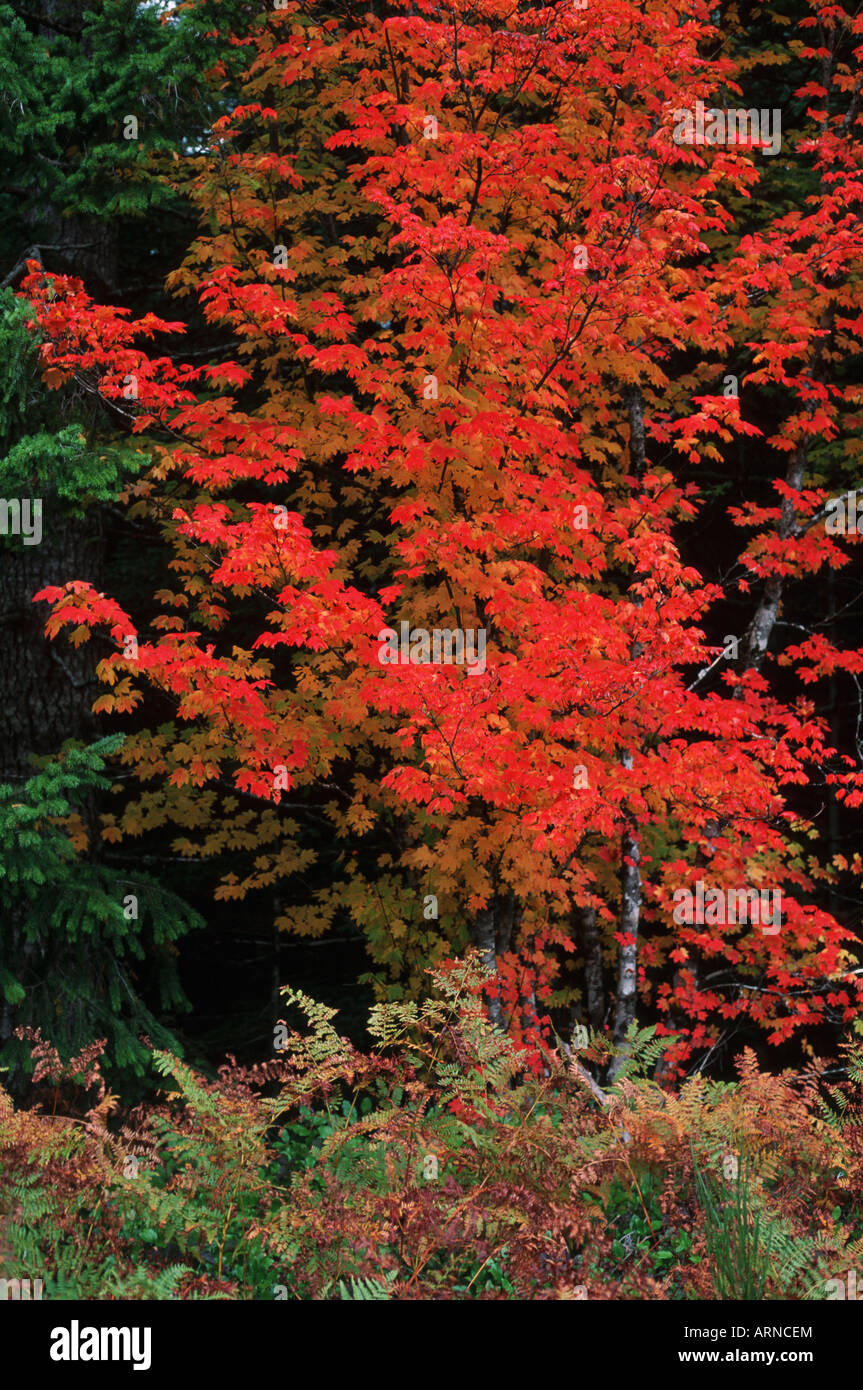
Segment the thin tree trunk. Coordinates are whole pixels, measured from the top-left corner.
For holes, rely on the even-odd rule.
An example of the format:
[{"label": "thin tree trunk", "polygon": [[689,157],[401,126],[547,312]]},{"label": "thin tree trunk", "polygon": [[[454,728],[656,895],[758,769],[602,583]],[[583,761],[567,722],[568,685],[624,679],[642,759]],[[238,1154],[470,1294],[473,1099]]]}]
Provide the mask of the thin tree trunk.
[{"label": "thin tree trunk", "polygon": [[[636,1015],[638,952],[638,939],[642,895],[641,888],[639,839],[628,829],[621,838],[621,901],[620,930],[626,939],[619,952],[617,990],[612,1036],[612,1041],[618,1051],[610,1066],[608,1076],[609,1083],[614,1080],[628,1052],[626,1041],[627,1032]],[[625,768],[631,768],[633,761],[631,753],[625,753],[622,761]]]},{"label": "thin tree trunk", "polygon": [[[761,597],[746,634],[742,663],[742,669],[760,671],[778,616],[784,588],[784,576],[771,576],[766,582]],[[785,483],[795,491],[801,490],[808,455],[804,444],[791,452],[785,476]],[[793,500],[787,497],[782,502],[781,516],[777,526],[777,535],[782,539],[787,539],[795,531],[795,514]],[[742,693],[739,688],[734,694],[740,699]]]},{"label": "thin tree trunk", "polygon": [[[509,890],[505,895],[495,893],[488,907],[478,914],[471,928],[472,941],[491,976],[498,979],[498,958],[510,951],[517,940],[523,910],[513,891]],[[502,1001],[498,996],[489,999],[489,1018],[493,1024],[504,1028],[508,1027],[510,1020],[504,1013]],[[523,1001],[524,1010],[531,1023],[535,1023],[536,1007],[533,990],[529,988],[524,994]]]},{"label": "thin tree trunk", "polygon": [[[493,898],[488,907],[478,913],[471,927],[472,942],[479,952],[483,963],[490,975],[497,980],[496,899]],[[489,998],[488,1009],[490,1021],[496,1026],[503,1026],[502,1004],[496,991],[493,996]]]},{"label": "thin tree trunk", "polygon": [[602,952],[602,939],[595,909],[591,907],[585,907],[580,914],[580,936],[584,960],[585,1012],[588,1023],[595,1032],[603,1026],[606,1010],[603,977]]},{"label": "thin tree trunk", "polygon": [[[608,1079],[613,1082],[627,1054],[626,1034],[636,1015],[638,956],[638,939],[642,898],[639,839],[635,825],[630,823],[621,837],[621,898],[620,931],[625,939],[619,951],[616,999],[611,1039],[618,1051],[609,1068]],[[646,461],[646,451],[642,393],[638,386],[629,386],[624,392],[630,427],[629,453],[632,471],[639,478],[643,477]],[[628,750],[622,754],[621,762],[624,768],[631,771],[634,761],[632,752]],[[630,657],[635,661],[642,651],[637,641],[631,648]]]}]

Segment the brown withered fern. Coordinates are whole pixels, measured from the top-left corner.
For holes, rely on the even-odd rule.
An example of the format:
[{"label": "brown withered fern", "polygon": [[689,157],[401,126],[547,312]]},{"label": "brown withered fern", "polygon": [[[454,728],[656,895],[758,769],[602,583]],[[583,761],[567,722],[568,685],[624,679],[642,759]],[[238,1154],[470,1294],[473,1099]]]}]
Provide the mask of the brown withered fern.
[{"label": "brown withered fern", "polygon": [[124,1111],[106,1088],[97,1043],[66,1065],[40,1037],[32,1037],[37,1066],[28,1106],[16,1109],[0,1090],[0,1275],[43,1277],[48,1297],[286,1299],[507,1300],[716,1298],[731,1297],[745,1275],[724,1257],[729,1231],[765,1298],[824,1297],[827,1283],[863,1257],[863,1063],[850,1047],[837,1083],[816,1067],[801,1075],[770,1076],[744,1051],[734,1084],[693,1077],[673,1091],[651,1078],[657,1047],[649,1029],[631,1041],[618,1081],[604,1092],[590,1074],[599,1052],[548,1051],[539,1076],[511,1040],[489,1026],[482,1003],[480,966],[472,957],[434,972],[435,993],[424,1002],[377,1005],[370,1019],[373,1048],[363,1053],[336,1032],[333,1012],[295,991],[286,1000],[306,1017],[303,1029],[287,1030],[278,1056],[246,1068],[230,1057],[212,1081],[164,1052],[151,1054],[166,1084],[160,1098]]}]

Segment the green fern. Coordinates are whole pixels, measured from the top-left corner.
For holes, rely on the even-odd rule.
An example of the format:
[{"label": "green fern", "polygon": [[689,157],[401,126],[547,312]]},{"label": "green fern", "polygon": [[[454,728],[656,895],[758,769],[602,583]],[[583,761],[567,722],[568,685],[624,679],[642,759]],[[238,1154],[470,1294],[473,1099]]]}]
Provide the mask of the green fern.
[{"label": "green fern", "polygon": [[397,1271],[391,1269],[385,1276],[384,1282],[369,1276],[362,1278],[352,1278],[338,1281],[338,1292],[341,1300],[350,1301],[387,1301],[392,1299],[392,1287],[397,1277]]},{"label": "green fern", "polygon": [[645,1077],[651,1074],[662,1056],[676,1040],[674,1035],[656,1037],[656,1024],[639,1029],[635,1021],[629,1023],[624,1044],[613,1055],[620,1058],[616,1071],[614,1085],[625,1079],[633,1079],[637,1077]]}]

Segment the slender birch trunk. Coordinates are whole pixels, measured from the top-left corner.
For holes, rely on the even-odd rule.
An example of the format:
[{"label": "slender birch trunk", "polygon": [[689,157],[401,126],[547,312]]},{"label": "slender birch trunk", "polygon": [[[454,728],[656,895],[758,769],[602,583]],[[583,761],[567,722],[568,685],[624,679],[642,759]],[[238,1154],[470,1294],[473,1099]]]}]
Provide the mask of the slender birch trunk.
[{"label": "slender birch trunk", "polygon": [[[620,930],[626,939],[619,951],[617,989],[612,1036],[612,1040],[618,1051],[609,1068],[608,1081],[613,1082],[627,1054],[626,1037],[630,1025],[636,1018],[638,951],[638,939],[642,898],[640,868],[640,849],[638,837],[627,829],[621,839],[621,899]],[[633,762],[632,753],[626,752],[622,759],[624,768],[631,769]]]},{"label": "slender birch trunk", "polygon": [[[630,822],[621,837],[621,898],[620,931],[626,939],[619,951],[616,999],[611,1039],[618,1051],[609,1068],[608,1081],[614,1080],[626,1056],[626,1034],[636,1015],[638,955],[638,938],[642,900],[639,839],[636,826]],[[643,476],[646,461],[643,398],[640,388],[631,385],[624,392],[630,427],[630,456],[632,471],[639,478]],[[631,750],[626,750],[621,757],[623,768],[632,769],[634,759]],[[639,643],[634,643],[629,654],[634,661],[640,654]]]}]

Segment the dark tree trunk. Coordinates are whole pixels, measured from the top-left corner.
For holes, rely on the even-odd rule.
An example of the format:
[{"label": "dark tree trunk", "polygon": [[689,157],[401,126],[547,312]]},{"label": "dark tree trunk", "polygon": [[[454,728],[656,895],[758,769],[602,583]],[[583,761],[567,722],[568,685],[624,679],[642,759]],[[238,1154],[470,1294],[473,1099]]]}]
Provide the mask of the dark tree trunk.
[{"label": "dark tree trunk", "polygon": [[[91,642],[75,648],[61,637],[55,646],[43,635],[48,606],[33,603],[33,595],[48,584],[64,583],[72,577],[98,583],[101,572],[101,538],[94,534],[99,512],[92,508],[87,523],[62,515],[53,499],[43,498],[42,542],[29,546],[4,544],[0,549],[0,706],[4,712],[0,727],[0,783],[20,783],[33,773],[30,756],[52,754],[69,738],[90,739],[95,731],[91,709],[97,684],[94,675],[96,656]],[[11,958],[19,960],[29,975],[37,968],[47,946],[25,935],[25,907],[23,901],[19,912],[14,907],[2,926]],[[7,1042],[16,1026],[13,1011],[4,998],[0,1010],[0,1044]],[[95,805],[89,797],[79,808],[89,826],[92,844],[95,832]],[[14,1090],[18,1078],[10,1073],[6,1084]]]},{"label": "dark tree trunk", "polygon": [[97,657],[92,641],[75,648],[62,637],[51,643],[43,634],[48,605],[32,603],[34,594],[47,585],[64,583],[70,579],[85,579],[99,587],[102,569],[102,542],[98,533],[98,511],[93,507],[84,521],[63,516],[53,499],[43,498],[42,542],[31,546],[4,546],[0,554],[0,639],[3,645],[0,666],[0,699],[4,716],[0,725],[0,782],[20,781],[28,775],[30,755],[54,753],[67,738],[92,738],[95,726],[91,708],[97,687],[94,672]]},{"label": "dark tree trunk", "polygon": [[[512,949],[517,936],[523,910],[512,891],[502,895],[497,894],[492,897],[487,908],[478,913],[471,927],[472,941],[491,976],[496,977],[498,973],[497,958]],[[501,999],[494,995],[489,1001],[489,1019],[495,1026],[506,1027],[509,1021],[504,1015]],[[535,1013],[535,1002],[531,990],[525,996],[525,1007],[528,1014]]]},{"label": "dark tree trunk", "polygon": [[601,931],[598,923],[595,908],[584,908],[581,913],[579,933],[584,961],[585,1001],[585,1014],[590,1027],[596,1032],[603,1027],[606,1007],[603,978],[602,941]]}]

